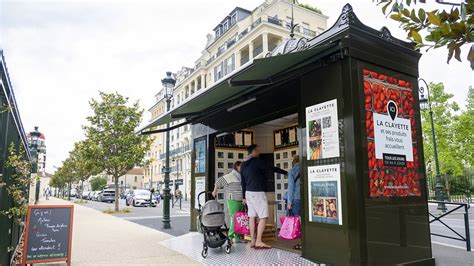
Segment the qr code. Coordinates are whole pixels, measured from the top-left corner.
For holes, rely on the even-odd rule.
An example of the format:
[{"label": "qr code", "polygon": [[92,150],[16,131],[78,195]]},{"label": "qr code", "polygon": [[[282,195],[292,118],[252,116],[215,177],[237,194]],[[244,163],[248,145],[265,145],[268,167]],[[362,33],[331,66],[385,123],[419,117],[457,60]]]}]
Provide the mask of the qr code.
[{"label": "qr code", "polygon": [[323,127],[324,129],[327,128],[331,127],[331,117],[329,116],[327,117],[323,117],[322,120]]}]

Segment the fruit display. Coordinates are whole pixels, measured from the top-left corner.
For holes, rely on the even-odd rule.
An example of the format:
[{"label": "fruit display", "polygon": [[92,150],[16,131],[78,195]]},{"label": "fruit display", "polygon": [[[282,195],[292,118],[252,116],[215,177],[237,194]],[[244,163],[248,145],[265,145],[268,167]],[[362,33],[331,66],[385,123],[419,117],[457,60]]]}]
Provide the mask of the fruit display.
[{"label": "fruit display", "polygon": [[[365,113],[365,128],[367,140],[367,154],[370,195],[371,198],[390,197],[420,196],[420,187],[418,167],[418,158],[416,138],[415,111],[413,107],[414,103],[414,98],[412,90],[412,85],[410,82],[365,69],[363,72],[364,81],[363,85]],[[394,101],[398,107],[398,112],[397,117],[410,120],[412,134],[413,156],[413,161],[407,161],[405,166],[388,166],[384,165],[383,159],[377,159],[375,153],[374,124],[373,113],[387,114],[387,104],[390,100]]]}]

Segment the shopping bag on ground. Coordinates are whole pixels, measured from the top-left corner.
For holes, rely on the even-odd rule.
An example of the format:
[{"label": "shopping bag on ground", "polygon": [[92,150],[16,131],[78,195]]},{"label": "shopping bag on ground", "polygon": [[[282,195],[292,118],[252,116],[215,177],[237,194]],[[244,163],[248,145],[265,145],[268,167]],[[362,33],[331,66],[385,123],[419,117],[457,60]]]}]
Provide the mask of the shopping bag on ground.
[{"label": "shopping bag on ground", "polygon": [[301,238],[301,228],[300,217],[298,216],[286,216],[280,218],[281,226],[281,228],[278,235],[279,238],[285,240],[292,240]]},{"label": "shopping bag on ground", "polygon": [[237,211],[234,216],[234,229],[235,233],[242,235],[250,235],[249,222],[249,220],[248,213],[243,211]]}]

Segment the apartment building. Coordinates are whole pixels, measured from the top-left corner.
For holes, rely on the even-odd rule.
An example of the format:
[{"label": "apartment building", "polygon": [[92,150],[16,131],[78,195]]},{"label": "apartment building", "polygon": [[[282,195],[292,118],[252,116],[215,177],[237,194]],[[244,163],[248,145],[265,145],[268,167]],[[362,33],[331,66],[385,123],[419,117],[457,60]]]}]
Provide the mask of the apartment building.
[{"label": "apartment building", "polygon": [[[297,26],[294,30],[294,38],[306,37],[311,39],[326,30],[328,17],[323,15],[316,9],[301,5],[293,4],[291,0],[267,0],[252,11],[237,7],[221,19],[214,28],[212,34],[208,34],[204,49],[193,67],[183,67],[172,76],[176,79],[176,83],[171,104],[171,110],[186,101],[191,97],[211,87],[217,82],[237,69],[257,58],[264,57],[290,36],[290,27],[292,19]],[[190,124],[171,131],[170,148],[171,160],[171,173],[170,177],[172,191],[178,187],[189,196],[191,188],[191,154],[192,134]],[[161,190],[164,178],[165,155],[164,134],[154,134],[155,139],[147,156],[151,163],[145,171],[145,179],[149,185]],[[166,112],[166,105],[162,89],[155,95],[156,103],[149,109],[152,121]],[[176,121],[171,126],[181,123]]]}]

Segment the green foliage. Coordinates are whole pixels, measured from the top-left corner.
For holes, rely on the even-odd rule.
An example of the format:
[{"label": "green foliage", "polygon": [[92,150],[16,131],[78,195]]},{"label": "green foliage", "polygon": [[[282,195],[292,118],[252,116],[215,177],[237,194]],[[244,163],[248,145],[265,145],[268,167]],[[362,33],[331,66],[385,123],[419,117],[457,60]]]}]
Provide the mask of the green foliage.
[{"label": "green foliage", "polygon": [[468,91],[467,100],[466,110],[456,117],[454,124],[454,130],[457,134],[456,133],[454,141],[456,144],[455,149],[461,158],[465,165],[469,167],[474,167],[474,102],[474,88],[471,86]]},{"label": "green foliage", "polygon": [[[461,174],[464,168],[462,161],[459,159],[457,151],[455,150],[456,144],[454,141],[456,133],[454,129],[455,117],[455,113],[460,110],[456,102],[451,102],[453,95],[445,92],[444,84],[440,83],[430,83],[429,85],[430,89],[434,123],[434,127],[436,138],[438,154],[438,159],[440,166],[441,175],[450,174]],[[425,162],[431,166],[432,171],[435,171],[434,155],[433,150],[433,142],[432,131],[430,121],[430,115],[428,111],[422,111],[422,124],[424,144]]]},{"label": "green foliage", "polygon": [[318,8],[309,4],[305,3],[301,3],[298,1],[296,1],[298,6],[305,8],[319,14],[322,14],[322,11]]},{"label": "green foliage", "polygon": [[105,188],[107,184],[107,178],[103,176],[94,176],[96,177],[92,177],[89,182],[90,182],[91,187],[92,191],[96,191],[101,190]]},{"label": "green foliage", "polygon": [[88,156],[95,164],[97,171],[113,176],[115,185],[115,212],[119,209],[119,204],[118,178],[123,175],[130,169],[137,165],[143,164],[144,156],[151,143],[150,138],[134,133],[140,123],[143,111],[139,106],[138,101],[128,106],[128,99],[117,93],[106,93],[100,92],[100,100],[91,99],[90,106],[94,114],[87,118],[89,124],[84,127],[88,141]]},{"label": "green foliage", "polygon": [[9,155],[5,164],[6,168],[10,173],[11,178],[7,185],[6,190],[11,197],[13,202],[13,206],[7,210],[0,212],[0,214],[6,215],[16,223],[22,227],[24,226],[23,218],[26,214],[28,203],[28,195],[29,187],[33,179],[30,175],[31,165],[24,157],[25,151],[21,148],[17,151],[12,143],[9,148]]},{"label": "green foliage", "polygon": [[[372,0],[382,7],[382,13],[389,15],[394,20],[399,21],[404,31],[407,32],[408,38],[417,43],[417,47],[423,47],[434,48],[445,47],[449,50],[447,62],[449,62],[453,56],[459,61],[461,61],[461,46],[471,44],[471,51],[467,56],[467,60],[471,62],[471,66],[474,70],[474,45],[472,45],[474,41],[474,0],[463,0],[460,7],[454,6],[448,11],[442,9],[428,10],[412,8],[410,7],[417,4],[417,0]],[[425,36],[423,41],[422,33]]]}]

